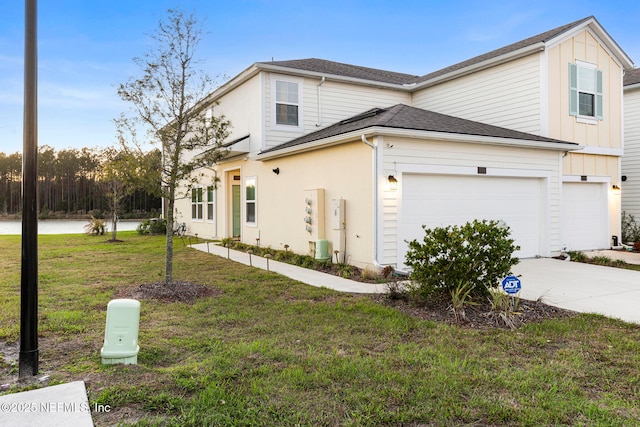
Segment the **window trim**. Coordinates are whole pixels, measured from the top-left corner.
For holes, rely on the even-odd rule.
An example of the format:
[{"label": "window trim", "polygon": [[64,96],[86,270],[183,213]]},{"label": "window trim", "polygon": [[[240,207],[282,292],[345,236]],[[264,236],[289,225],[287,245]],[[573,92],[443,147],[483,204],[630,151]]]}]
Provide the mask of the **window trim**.
[{"label": "window trim", "polygon": [[[273,129],[291,132],[304,132],[304,113],[303,103],[304,97],[303,92],[305,79],[279,75],[272,75],[270,81],[270,90],[271,98],[270,102],[271,118],[271,128]],[[277,124],[277,104],[293,105],[297,105],[298,109],[298,125]],[[277,102],[277,82],[293,83],[297,85],[298,93],[297,92],[298,98],[297,103],[283,102]]]},{"label": "window trim", "polygon": [[[204,218],[207,223],[216,223],[216,206],[215,202],[216,196],[216,189],[214,185],[210,185],[206,187],[207,198],[206,203],[206,218]],[[209,218],[209,208],[211,207],[212,219]],[[211,195],[211,200],[209,199],[209,195]]]},{"label": "window trim", "polygon": [[[257,176],[249,176],[245,177],[244,184],[244,190],[243,194],[244,202],[244,225],[252,227],[257,227],[258,221],[258,193],[257,186],[258,188],[257,180]],[[247,199],[247,189],[251,181],[253,181],[254,187],[254,196],[253,200]],[[254,204],[254,221],[252,222],[249,221],[247,213],[247,209],[250,204]]]},{"label": "window trim", "polygon": [[[197,222],[203,222],[204,218],[203,187],[201,186],[194,186],[191,190],[191,217],[192,221]],[[198,217],[198,213],[200,213],[200,217]],[[198,201],[198,194],[200,199]],[[197,193],[199,189],[199,194]],[[194,213],[196,214],[194,217]]]},{"label": "window trim", "polygon": [[[603,120],[603,78],[602,71],[597,68],[596,64],[577,60],[573,63],[569,63],[569,114],[576,117],[576,121],[580,123],[595,124],[599,121]],[[580,87],[580,69],[583,69],[595,71],[595,83],[594,81],[595,90],[588,90]],[[581,93],[593,96],[593,115],[588,115],[580,114],[580,103],[579,101]]]}]

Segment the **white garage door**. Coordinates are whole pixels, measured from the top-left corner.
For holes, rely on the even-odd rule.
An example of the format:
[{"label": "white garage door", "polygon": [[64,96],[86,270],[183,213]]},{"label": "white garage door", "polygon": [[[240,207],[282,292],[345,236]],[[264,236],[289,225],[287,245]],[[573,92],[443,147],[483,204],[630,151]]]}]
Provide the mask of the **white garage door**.
[{"label": "white garage door", "polygon": [[432,228],[449,225],[460,225],[473,220],[502,220],[510,227],[512,236],[521,249],[514,254],[519,257],[532,257],[547,252],[541,249],[545,241],[546,230],[545,223],[546,199],[545,180],[538,178],[526,178],[408,174],[403,174],[401,204],[399,209],[398,244],[398,265],[403,269],[405,256],[408,246],[404,240],[422,239],[424,235],[422,225]]},{"label": "white garage door", "polygon": [[562,243],[569,250],[579,250],[602,249],[609,246],[608,231],[607,185],[603,183],[573,182],[565,182],[563,186],[562,221]]}]

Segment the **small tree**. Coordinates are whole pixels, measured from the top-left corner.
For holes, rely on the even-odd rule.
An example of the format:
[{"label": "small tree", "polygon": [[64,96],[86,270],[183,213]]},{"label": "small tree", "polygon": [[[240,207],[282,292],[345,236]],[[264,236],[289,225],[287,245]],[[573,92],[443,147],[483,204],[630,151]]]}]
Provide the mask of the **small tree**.
[{"label": "small tree", "polygon": [[[186,196],[198,176],[194,173],[200,168],[213,165],[224,156],[218,148],[228,135],[230,124],[223,116],[215,116],[212,104],[202,102],[211,91],[213,84],[207,74],[197,69],[198,63],[195,56],[196,49],[201,39],[201,31],[193,15],[185,16],[181,11],[169,10],[167,19],[160,22],[158,28],[151,36],[157,45],[141,58],[134,58],[134,62],[141,68],[142,75],[119,86],[118,93],[122,99],[132,104],[136,116],[129,118],[122,116],[118,121],[121,129],[133,130],[140,123],[147,127],[155,140],[161,144],[163,161],[162,174],[162,195],[166,202],[166,219],[167,223],[166,242],[165,285],[172,285],[174,212],[176,198]],[[181,185],[187,190],[183,193],[178,192]],[[136,132],[131,132],[134,142]]]},{"label": "small tree", "polygon": [[112,216],[112,241],[117,241],[117,223],[123,202],[137,190],[143,190],[152,194],[159,192],[160,172],[160,157],[158,151],[154,150],[148,153],[130,150],[125,146],[121,151],[111,147],[102,151],[103,161],[100,172],[100,182],[105,190]]},{"label": "small tree", "polygon": [[448,293],[455,292],[457,287],[463,285],[472,287],[470,295],[481,296],[489,296],[489,289],[498,285],[500,280],[509,274],[511,267],[519,262],[518,258],[512,256],[514,251],[519,249],[511,238],[509,228],[501,226],[497,221],[475,220],[462,226],[451,226],[428,229],[424,225],[425,235],[422,241],[414,240],[409,242],[409,250],[406,256],[406,265],[412,268],[411,277],[417,284],[415,291],[422,297],[427,297],[434,292],[443,291]]}]

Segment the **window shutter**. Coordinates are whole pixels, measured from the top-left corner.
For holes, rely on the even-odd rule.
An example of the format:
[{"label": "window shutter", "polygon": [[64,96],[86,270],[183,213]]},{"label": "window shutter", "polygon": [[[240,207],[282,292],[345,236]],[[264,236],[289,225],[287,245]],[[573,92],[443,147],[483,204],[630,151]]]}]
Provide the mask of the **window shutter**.
[{"label": "window shutter", "polygon": [[569,63],[569,114],[572,116],[578,116],[578,93],[577,86],[578,82],[577,73],[577,64],[573,63]]},{"label": "window shutter", "polygon": [[603,84],[602,71],[597,69],[596,74],[596,83],[595,106],[595,116],[597,120],[603,120]]}]

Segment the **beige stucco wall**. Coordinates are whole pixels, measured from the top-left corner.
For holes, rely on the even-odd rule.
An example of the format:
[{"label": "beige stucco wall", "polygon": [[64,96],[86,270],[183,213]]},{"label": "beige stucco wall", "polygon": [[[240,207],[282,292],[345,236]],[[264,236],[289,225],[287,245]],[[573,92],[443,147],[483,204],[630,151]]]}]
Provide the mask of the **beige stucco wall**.
[{"label": "beige stucco wall", "polygon": [[[241,160],[223,163],[215,167],[220,180],[216,193],[216,223],[194,222],[190,219],[191,207],[190,200],[184,199],[177,203],[179,214],[189,226],[188,233],[192,235],[197,232],[201,238],[222,238],[230,236],[231,222],[230,213],[226,206],[230,203],[228,178],[237,174],[241,175],[242,195],[242,224],[241,241],[250,244],[256,244],[256,239],[260,237],[260,245],[282,250],[286,244],[292,252],[303,254],[309,254],[309,242],[316,234],[309,234],[305,229],[305,190],[325,189],[324,212],[324,238],[329,241],[331,252],[335,247],[342,249],[345,241],[339,241],[339,232],[332,229],[332,199],[344,198],[346,202],[346,251],[349,263],[358,266],[364,266],[372,262],[373,233],[372,172],[372,149],[360,142],[353,142],[297,155],[267,161]],[[257,222],[255,226],[246,224],[244,216],[244,184],[246,177],[257,176]],[[210,182],[210,178],[203,178],[203,184]],[[272,172],[279,167],[279,175]]]}]

